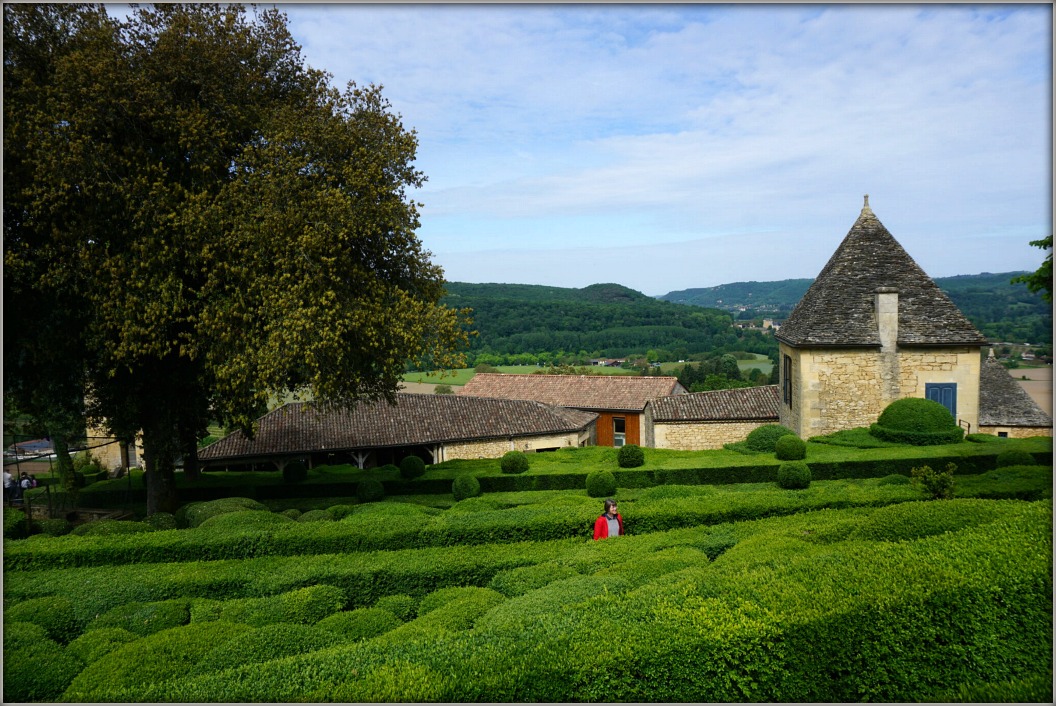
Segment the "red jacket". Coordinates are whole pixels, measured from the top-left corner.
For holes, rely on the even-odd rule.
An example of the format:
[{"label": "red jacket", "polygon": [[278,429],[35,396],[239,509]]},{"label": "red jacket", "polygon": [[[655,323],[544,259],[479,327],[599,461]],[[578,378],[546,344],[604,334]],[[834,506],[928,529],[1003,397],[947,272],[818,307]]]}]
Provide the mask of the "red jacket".
[{"label": "red jacket", "polygon": [[[608,531],[608,518],[604,513],[595,521],[594,532],[594,540],[606,538],[609,536]],[[619,535],[624,535],[624,530],[622,516],[618,513],[615,515],[619,525]]]}]

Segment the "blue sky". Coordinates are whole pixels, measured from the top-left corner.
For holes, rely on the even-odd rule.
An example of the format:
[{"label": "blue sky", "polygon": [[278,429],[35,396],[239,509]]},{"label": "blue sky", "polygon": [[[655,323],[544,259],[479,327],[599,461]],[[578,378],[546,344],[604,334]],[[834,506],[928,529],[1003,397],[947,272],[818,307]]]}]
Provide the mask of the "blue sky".
[{"label": "blue sky", "polygon": [[571,287],[614,281],[651,295],[736,281],[814,277],[856,220],[867,192],[876,215],[931,277],[1037,268],[1046,253],[1027,244],[1052,233],[1051,5],[961,5],[280,5],[309,65],[332,72],[335,85],[377,83],[420,142],[417,165],[429,179],[412,197],[423,203],[419,237],[451,281],[527,283]]}]

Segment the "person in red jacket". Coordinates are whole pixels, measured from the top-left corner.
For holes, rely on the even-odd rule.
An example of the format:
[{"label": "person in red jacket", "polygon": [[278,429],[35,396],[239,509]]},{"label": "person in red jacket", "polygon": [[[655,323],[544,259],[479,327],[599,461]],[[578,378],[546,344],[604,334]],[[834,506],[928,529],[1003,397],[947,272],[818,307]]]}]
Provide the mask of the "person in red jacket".
[{"label": "person in red jacket", "polygon": [[615,499],[609,498],[604,501],[604,511],[595,522],[594,531],[594,541],[612,536],[624,535],[624,530],[622,517],[617,511],[617,503]]}]

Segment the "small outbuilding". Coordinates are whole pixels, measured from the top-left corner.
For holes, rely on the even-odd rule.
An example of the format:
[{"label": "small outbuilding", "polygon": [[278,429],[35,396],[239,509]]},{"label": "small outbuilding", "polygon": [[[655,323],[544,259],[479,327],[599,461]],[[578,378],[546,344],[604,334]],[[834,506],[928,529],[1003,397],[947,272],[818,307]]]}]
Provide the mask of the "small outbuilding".
[{"label": "small outbuilding", "polygon": [[779,387],[774,385],[709,391],[657,398],[648,403],[645,410],[646,447],[693,451],[722,448],[724,444],[743,441],[751,431],[766,424],[777,424],[779,417]]},{"label": "small outbuilding", "polygon": [[982,366],[980,376],[980,408],[979,431],[1003,437],[1016,438],[1035,436],[1052,436],[1052,417],[1042,410],[1030,395],[995,357],[992,348]]}]

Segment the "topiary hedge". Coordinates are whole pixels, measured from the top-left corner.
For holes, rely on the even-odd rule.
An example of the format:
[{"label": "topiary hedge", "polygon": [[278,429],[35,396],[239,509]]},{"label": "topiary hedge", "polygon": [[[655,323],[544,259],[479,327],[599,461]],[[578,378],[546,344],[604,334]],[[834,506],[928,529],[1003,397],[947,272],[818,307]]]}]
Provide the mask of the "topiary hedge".
[{"label": "topiary hedge", "polygon": [[314,626],[286,623],[276,623],[234,636],[215,644],[212,648],[198,659],[197,664],[190,670],[189,674],[199,674],[240,667],[247,664],[260,663],[292,656],[307,654],[317,650],[328,648],[345,642],[340,635],[328,630],[319,630]]},{"label": "topiary hedge", "polygon": [[145,522],[110,519],[106,518],[78,525],[71,530],[70,534],[77,536],[111,536],[121,534],[136,534],[155,531],[154,527]]},{"label": "topiary hedge", "polygon": [[291,484],[301,483],[307,479],[308,475],[308,470],[304,462],[298,460],[287,463],[282,470],[282,476],[284,483]]},{"label": "topiary hedge", "polygon": [[401,460],[399,467],[401,477],[408,479],[413,479],[422,476],[425,472],[425,464],[422,459],[414,455],[410,455]]},{"label": "topiary hedge", "polygon": [[405,594],[395,594],[381,597],[375,602],[373,607],[390,612],[400,620],[405,622],[412,619],[417,616],[418,601],[410,596]]},{"label": "topiary hedge", "polygon": [[604,469],[589,472],[586,478],[586,489],[589,496],[595,498],[609,497],[615,495],[617,489],[615,477],[612,472]]},{"label": "topiary hedge", "polygon": [[379,501],[385,497],[385,491],[381,481],[368,478],[358,482],[356,488],[356,497],[362,503],[367,503]]},{"label": "topiary hedge", "polygon": [[114,627],[88,630],[72,641],[67,646],[66,651],[87,665],[100,659],[121,645],[138,640],[141,636],[123,628]]},{"label": "topiary hedge", "polygon": [[144,636],[167,629],[184,625],[190,622],[190,598],[179,598],[162,601],[148,602],[136,601],[120,605],[104,613],[93,620],[85,627],[86,631],[90,631],[113,628],[120,628],[140,636]]},{"label": "topiary hedge", "polygon": [[500,460],[500,468],[503,473],[508,474],[518,474],[525,473],[529,468],[529,462],[525,454],[519,451],[514,450],[505,453]]},{"label": "topiary hedge", "polygon": [[481,495],[482,492],[479,480],[473,475],[466,473],[456,477],[452,483],[452,495],[456,501],[460,501]]},{"label": "topiary hedge", "polygon": [[755,452],[773,453],[777,442],[782,436],[789,435],[795,435],[793,431],[779,424],[767,424],[756,428],[749,433],[746,439],[745,443],[748,449]]},{"label": "topiary hedge", "polygon": [[626,444],[620,448],[617,454],[617,462],[620,468],[633,468],[642,466],[644,463],[644,453],[640,446],[635,444]]},{"label": "topiary hedge", "polygon": [[10,622],[28,622],[36,624],[43,628],[49,638],[64,645],[80,632],[82,623],[78,620],[74,604],[69,597],[61,595],[33,598],[9,605],[6,595],[3,616],[5,625]]},{"label": "topiary hedge", "polygon": [[780,465],[777,472],[777,484],[782,488],[787,490],[792,489],[805,489],[810,486],[811,478],[811,474],[810,467],[805,463],[801,461],[788,461]]},{"label": "topiary hedge", "polygon": [[250,498],[240,497],[228,497],[210,501],[193,502],[182,506],[175,512],[175,517],[178,527],[184,528],[188,527],[192,528],[196,527],[209,518],[230,512],[249,510],[269,510],[266,506],[259,502]]},{"label": "topiary hedge", "polygon": [[803,460],[806,456],[806,443],[796,435],[792,434],[788,434],[778,438],[774,450],[775,455],[778,460],[787,461]]},{"label": "topiary hedge", "polygon": [[957,443],[963,440],[964,430],[945,406],[935,401],[921,398],[903,398],[888,405],[880,415],[877,421],[869,427],[869,433],[877,438],[886,441],[919,446]]},{"label": "topiary hedge", "polygon": [[1025,465],[1036,465],[1036,461],[1030,453],[1019,449],[1010,449],[1002,451],[997,455],[996,464],[996,468]]},{"label": "topiary hedge", "polygon": [[347,601],[345,591],[333,585],[320,584],[262,598],[245,598],[222,601],[202,600],[192,604],[190,618],[192,623],[218,621],[237,623],[258,627],[270,624],[281,623],[313,624],[325,617],[344,609]]}]

